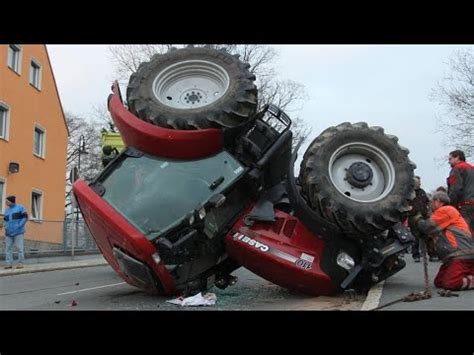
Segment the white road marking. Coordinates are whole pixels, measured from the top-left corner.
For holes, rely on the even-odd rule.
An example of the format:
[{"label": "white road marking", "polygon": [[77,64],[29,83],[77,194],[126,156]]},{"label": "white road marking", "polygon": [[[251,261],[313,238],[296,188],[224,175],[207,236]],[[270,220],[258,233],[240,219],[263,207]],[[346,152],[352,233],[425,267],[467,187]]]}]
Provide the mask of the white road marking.
[{"label": "white road marking", "polygon": [[371,310],[378,307],[380,300],[382,295],[383,287],[385,281],[383,281],[375,285],[370,289],[366,299],[364,303],[361,308],[362,311],[366,311]]},{"label": "white road marking", "polygon": [[68,292],[57,294],[57,296],[58,296],[75,293],[87,291],[97,289],[108,287],[116,286],[119,285],[126,284],[126,282],[120,282],[122,283],[118,283],[106,285],[89,288],[78,290]]}]

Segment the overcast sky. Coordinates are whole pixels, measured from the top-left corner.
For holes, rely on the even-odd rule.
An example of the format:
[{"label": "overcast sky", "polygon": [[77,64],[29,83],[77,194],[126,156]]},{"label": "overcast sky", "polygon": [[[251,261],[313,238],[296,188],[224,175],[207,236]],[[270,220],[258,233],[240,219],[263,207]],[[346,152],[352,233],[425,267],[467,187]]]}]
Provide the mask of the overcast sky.
[{"label": "overcast sky", "polygon": [[[442,134],[436,132],[436,116],[442,112],[440,107],[429,100],[430,91],[446,72],[446,62],[454,50],[463,46],[401,45],[286,45],[276,47],[279,53],[276,65],[281,78],[294,80],[305,85],[308,98],[298,115],[313,128],[314,137],[327,127],[346,121],[353,122],[365,121],[370,125],[384,126],[386,132],[398,136],[400,143],[410,149],[410,157],[418,166],[416,174],[421,176],[423,186],[428,192],[445,183],[450,167],[446,164],[440,164],[439,159],[447,156],[448,148],[441,146]],[[106,46],[94,45],[48,45],[49,52],[64,110],[88,117],[92,115],[94,105],[105,105],[114,76],[113,65]]]}]

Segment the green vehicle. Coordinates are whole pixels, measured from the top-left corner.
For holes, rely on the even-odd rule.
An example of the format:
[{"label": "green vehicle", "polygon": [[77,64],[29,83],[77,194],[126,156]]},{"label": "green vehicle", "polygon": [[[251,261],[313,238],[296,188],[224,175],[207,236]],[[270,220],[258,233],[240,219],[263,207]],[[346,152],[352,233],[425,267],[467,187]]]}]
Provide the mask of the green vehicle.
[{"label": "green vehicle", "polygon": [[101,158],[103,166],[104,167],[125,149],[126,147],[119,132],[109,132],[104,129],[101,132],[101,142],[102,154]]}]

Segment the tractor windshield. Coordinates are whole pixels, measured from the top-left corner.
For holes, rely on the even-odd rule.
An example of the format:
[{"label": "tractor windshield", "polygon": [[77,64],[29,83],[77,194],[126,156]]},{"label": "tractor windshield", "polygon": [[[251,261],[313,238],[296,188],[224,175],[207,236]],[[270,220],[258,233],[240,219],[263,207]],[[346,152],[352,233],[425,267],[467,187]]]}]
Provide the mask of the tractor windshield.
[{"label": "tractor windshield", "polygon": [[244,171],[243,167],[228,153],[224,151],[216,155],[205,159],[188,161],[159,158],[145,154],[139,158],[127,157],[116,166],[112,172],[99,180],[105,189],[103,198],[149,239],[153,239],[179,223],[190,213],[199,208],[208,201],[210,197],[223,191],[235,181]]}]

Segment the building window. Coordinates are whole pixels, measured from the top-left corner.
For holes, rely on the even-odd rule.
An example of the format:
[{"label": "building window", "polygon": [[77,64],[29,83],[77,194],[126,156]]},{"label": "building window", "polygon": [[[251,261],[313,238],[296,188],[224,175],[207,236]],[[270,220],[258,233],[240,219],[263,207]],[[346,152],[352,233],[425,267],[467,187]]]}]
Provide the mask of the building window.
[{"label": "building window", "polygon": [[9,110],[8,106],[4,105],[5,104],[0,103],[0,138],[3,139],[7,140],[8,138],[9,118]]},{"label": "building window", "polygon": [[5,204],[5,182],[4,180],[0,178],[0,204],[1,202],[0,210],[0,214],[4,214]]},{"label": "building window", "polygon": [[30,83],[35,87],[40,90],[41,78],[41,66],[36,60],[32,59],[31,61],[30,70]]},{"label": "building window", "polygon": [[8,50],[8,66],[15,71],[15,72],[20,73],[21,53],[21,47],[18,45],[9,45]]},{"label": "building window", "polygon": [[45,130],[39,126],[35,125],[34,132],[34,155],[43,158],[45,157]]},{"label": "building window", "polygon": [[42,219],[43,196],[41,191],[33,191],[31,197],[31,219],[38,220]]}]

